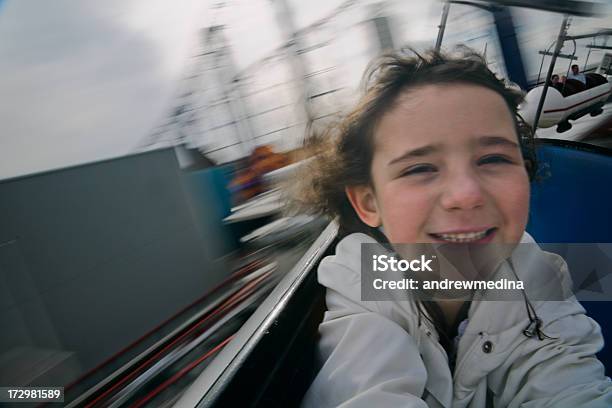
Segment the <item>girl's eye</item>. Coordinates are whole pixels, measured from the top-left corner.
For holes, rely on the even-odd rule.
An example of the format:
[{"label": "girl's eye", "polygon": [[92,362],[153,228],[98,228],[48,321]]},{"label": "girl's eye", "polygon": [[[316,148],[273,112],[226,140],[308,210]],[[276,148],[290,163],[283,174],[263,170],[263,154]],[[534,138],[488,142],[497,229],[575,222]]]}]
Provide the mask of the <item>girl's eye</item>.
[{"label": "girl's eye", "polygon": [[405,176],[421,174],[426,174],[435,172],[436,170],[435,166],[431,165],[424,164],[420,165],[416,165],[408,168],[403,171],[400,176]]},{"label": "girl's eye", "polygon": [[501,155],[488,155],[490,156],[485,156],[480,159],[479,159],[478,163],[479,165],[486,164],[512,164],[513,162],[511,159],[505,156]]}]

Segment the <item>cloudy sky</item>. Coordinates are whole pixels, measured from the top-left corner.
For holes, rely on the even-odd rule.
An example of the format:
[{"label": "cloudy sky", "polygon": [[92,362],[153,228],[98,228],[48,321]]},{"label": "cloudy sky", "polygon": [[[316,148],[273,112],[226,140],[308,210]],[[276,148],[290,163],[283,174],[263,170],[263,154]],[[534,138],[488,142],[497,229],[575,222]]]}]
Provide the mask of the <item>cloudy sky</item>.
[{"label": "cloudy sky", "polygon": [[[199,28],[218,23],[227,24],[238,67],[246,66],[280,45],[281,36],[268,0],[228,0],[224,9],[212,7],[218,0],[107,0],[103,2],[91,0],[0,0],[0,149],[0,179],[93,161],[133,153],[138,144],[162,122],[177,93],[179,81],[196,51]],[[440,3],[434,0],[426,2],[395,1],[389,6],[402,38],[416,42],[434,41],[441,8]],[[533,47],[540,47],[556,34],[561,16],[530,12],[521,14],[523,40]],[[302,2],[292,0],[297,25],[302,26],[324,16],[341,2],[337,0]],[[459,6],[452,11],[454,18],[473,21],[473,30],[488,30],[490,17],[475,18],[475,13]],[[576,20],[576,29],[610,25],[609,17],[592,20]],[[449,24],[448,41],[461,40],[465,28],[463,24]],[[471,45],[478,49],[487,41],[475,39]],[[531,58],[529,64],[536,67],[540,63]]]},{"label": "cloudy sky", "polygon": [[125,154],[142,134],[148,132],[165,109],[174,87],[174,80],[180,73],[194,38],[193,32],[203,11],[198,1],[175,2],[163,0],[107,0],[103,2],[72,0],[7,0],[0,5],[0,120],[3,128],[0,137],[0,178],[8,177]]}]

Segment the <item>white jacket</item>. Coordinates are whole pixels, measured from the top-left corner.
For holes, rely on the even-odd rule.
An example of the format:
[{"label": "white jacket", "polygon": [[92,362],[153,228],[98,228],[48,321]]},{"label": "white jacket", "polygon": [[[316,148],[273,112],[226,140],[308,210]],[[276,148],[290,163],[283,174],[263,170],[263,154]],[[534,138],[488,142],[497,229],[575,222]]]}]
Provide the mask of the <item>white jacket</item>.
[{"label": "white jacket", "polygon": [[[319,329],[321,337],[318,347],[321,368],[303,401],[303,407],[460,407],[481,408],[488,407],[612,407],[612,383],[604,374],[604,367],[594,355],[604,346],[601,331],[597,323],[585,315],[584,309],[576,300],[531,302],[543,324],[543,333],[554,338],[539,340],[537,336],[529,338],[522,333],[530,322],[524,301],[473,301],[468,312],[469,322],[459,342],[454,376],[451,375],[446,352],[439,343],[436,330],[427,319],[419,319],[415,301],[361,301],[360,244],[377,242],[365,234],[350,234],[338,244],[335,255],[322,260],[318,272],[319,282],[327,288],[326,297],[327,311]],[[511,261],[528,289],[531,282],[539,283],[551,278],[537,275],[538,268],[526,268],[539,256],[558,267],[556,280],[567,286],[570,277],[562,259],[533,245],[529,252],[514,251]],[[495,272],[514,280],[507,261]],[[535,242],[526,233],[522,242]]]}]

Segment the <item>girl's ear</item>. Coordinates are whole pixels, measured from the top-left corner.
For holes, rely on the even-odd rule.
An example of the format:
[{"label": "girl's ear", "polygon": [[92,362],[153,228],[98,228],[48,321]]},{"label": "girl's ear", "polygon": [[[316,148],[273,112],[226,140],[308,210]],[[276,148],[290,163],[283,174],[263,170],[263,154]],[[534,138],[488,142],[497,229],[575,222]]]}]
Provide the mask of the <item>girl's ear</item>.
[{"label": "girl's ear", "polygon": [[362,222],[371,227],[375,228],[381,226],[381,219],[375,195],[371,187],[362,185],[360,186],[351,186],[345,188],[345,193],[352,206]]}]

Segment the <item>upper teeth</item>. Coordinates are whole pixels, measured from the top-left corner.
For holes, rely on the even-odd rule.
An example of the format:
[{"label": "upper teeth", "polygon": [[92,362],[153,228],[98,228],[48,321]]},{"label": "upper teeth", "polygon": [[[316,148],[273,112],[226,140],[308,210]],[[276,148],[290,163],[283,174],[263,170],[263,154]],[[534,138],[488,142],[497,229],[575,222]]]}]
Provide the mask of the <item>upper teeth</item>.
[{"label": "upper teeth", "polygon": [[455,234],[435,234],[444,240],[455,242],[469,242],[478,240],[484,238],[488,230],[484,230],[479,232],[459,233]]}]

